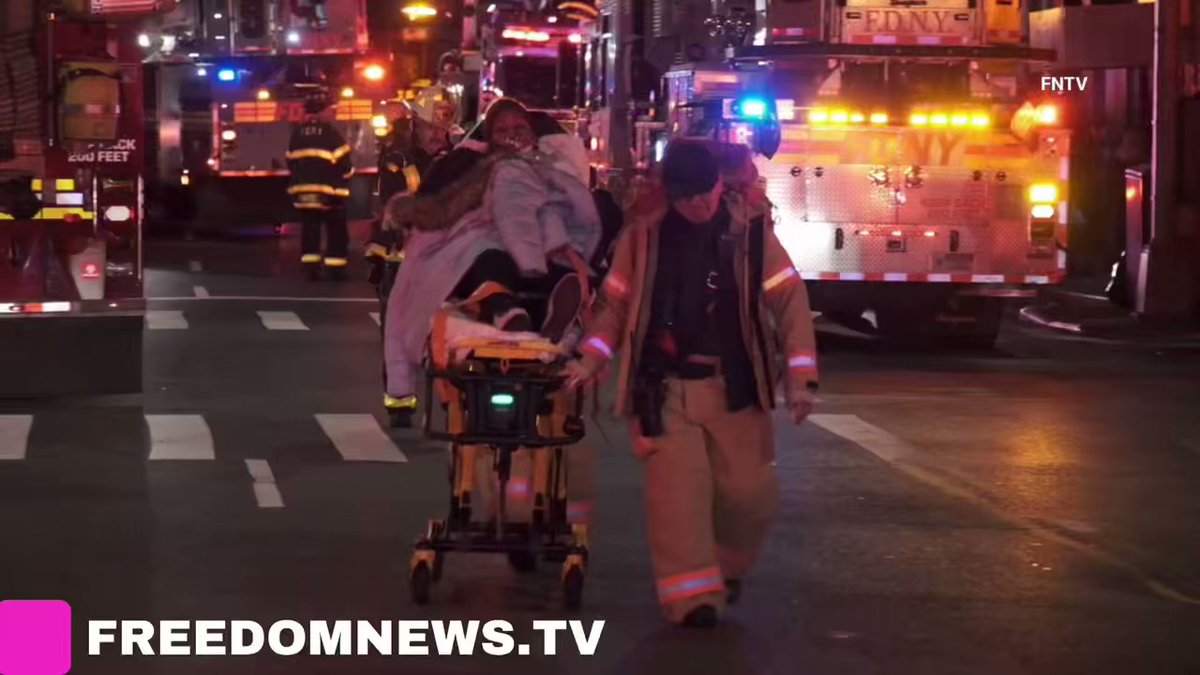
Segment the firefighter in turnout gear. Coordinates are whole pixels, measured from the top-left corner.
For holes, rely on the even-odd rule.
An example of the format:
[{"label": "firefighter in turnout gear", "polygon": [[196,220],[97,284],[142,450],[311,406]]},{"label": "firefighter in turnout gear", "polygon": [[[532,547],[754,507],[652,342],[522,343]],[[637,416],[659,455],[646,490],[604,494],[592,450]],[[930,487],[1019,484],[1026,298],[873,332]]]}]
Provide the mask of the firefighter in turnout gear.
[{"label": "firefighter in turnout gear", "polygon": [[[458,108],[435,87],[432,93],[428,90],[407,106],[406,113],[393,121],[391,137],[379,157],[379,187],[380,229],[366,247],[365,256],[372,266],[371,281],[376,286],[381,303],[381,326],[386,329],[388,296],[403,256],[404,233],[385,222],[384,214],[388,202],[416,194],[420,189],[422,177],[433,163],[448,152],[451,146],[450,137]],[[384,404],[393,427],[409,427],[417,406],[416,396],[393,397],[386,394],[386,365],[384,371]]]},{"label": "firefighter in turnout gear", "polygon": [[[306,119],[292,133],[286,158],[291,176],[288,191],[299,214],[302,228],[302,262],[311,278],[318,278],[322,264],[333,279],[344,279],[348,258],[349,238],[346,219],[345,203],[350,195],[349,182],[354,173],[350,158],[351,148],[331,123],[332,110],[326,92],[312,94],[305,102]],[[321,253],[322,229],[326,238],[325,255]]]},{"label": "firefighter in turnout gear", "polygon": [[634,417],[635,448],[644,465],[648,533],[660,604],[668,621],[694,627],[713,627],[727,605],[737,600],[741,582],[759,557],[779,504],[772,420],[776,382],[783,381],[793,422],[802,423],[811,412],[818,380],[815,336],[805,284],[772,230],[769,203],[760,189],[723,183],[717,157],[701,143],[684,143],[667,149],[662,180],[635,200],[602,289],[601,311],[588,323],[581,359],[567,366],[571,386],[591,380],[625,347],[630,355],[620,361],[616,412]]}]

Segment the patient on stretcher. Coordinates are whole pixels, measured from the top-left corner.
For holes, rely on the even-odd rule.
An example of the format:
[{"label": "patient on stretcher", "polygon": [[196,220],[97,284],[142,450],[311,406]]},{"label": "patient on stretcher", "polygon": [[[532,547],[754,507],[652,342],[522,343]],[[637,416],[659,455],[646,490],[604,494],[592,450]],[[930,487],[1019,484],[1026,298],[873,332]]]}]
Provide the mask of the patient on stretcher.
[{"label": "patient on stretcher", "polygon": [[586,263],[599,247],[602,234],[599,212],[582,176],[567,172],[576,163],[562,160],[566,149],[582,142],[563,133],[552,133],[561,148],[536,138],[527,113],[514,101],[490,110],[486,121],[489,153],[480,156],[459,180],[437,193],[390,205],[388,217],[413,233],[406,239],[405,258],[389,298],[385,343],[388,395],[397,399],[414,398],[433,317],[448,301],[467,315],[507,332],[533,333],[539,325],[542,336],[553,342],[562,342],[584,301],[581,277],[591,274]]}]

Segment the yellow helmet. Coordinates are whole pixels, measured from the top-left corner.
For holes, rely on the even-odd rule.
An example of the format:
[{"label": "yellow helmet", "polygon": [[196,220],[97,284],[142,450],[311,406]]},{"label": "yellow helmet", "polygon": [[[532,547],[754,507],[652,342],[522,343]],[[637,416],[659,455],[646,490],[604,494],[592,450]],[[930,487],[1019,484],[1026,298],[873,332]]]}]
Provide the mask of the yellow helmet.
[{"label": "yellow helmet", "polygon": [[439,128],[448,130],[453,128],[457,125],[460,111],[458,103],[444,87],[435,86],[424,89],[418,93],[414,99],[408,102],[416,119]]}]

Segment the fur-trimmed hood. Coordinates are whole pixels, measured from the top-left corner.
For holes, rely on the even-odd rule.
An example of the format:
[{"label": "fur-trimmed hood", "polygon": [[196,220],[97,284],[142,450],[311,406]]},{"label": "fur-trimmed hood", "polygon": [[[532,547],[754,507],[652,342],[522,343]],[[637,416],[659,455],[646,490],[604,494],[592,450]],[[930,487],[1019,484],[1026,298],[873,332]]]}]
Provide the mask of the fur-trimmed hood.
[{"label": "fur-trimmed hood", "polygon": [[385,207],[384,229],[400,231],[440,231],[449,229],[464,216],[480,206],[490,183],[493,170],[498,163],[513,156],[505,153],[493,153],[482,158],[461,178],[437,193],[426,195],[398,195],[392,198]]}]

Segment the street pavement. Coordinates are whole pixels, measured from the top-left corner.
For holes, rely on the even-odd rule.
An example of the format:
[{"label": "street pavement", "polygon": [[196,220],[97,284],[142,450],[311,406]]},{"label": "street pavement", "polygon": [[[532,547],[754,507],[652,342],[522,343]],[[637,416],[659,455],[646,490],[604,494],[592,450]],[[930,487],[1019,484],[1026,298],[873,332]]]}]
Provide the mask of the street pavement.
[{"label": "street pavement", "polygon": [[563,643],[558,656],[87,658],[84,632],[76,623],[75,672],[127,674],[408,673],[835,674],[1200,673],[1200,418],[1200,343],[1174,341],[1166,346],[1066,335],[1010,321],[996,350],[981,352],[902,351],[866,336],[822,324],[822,390],[815,417],[798,429],[777,415],[782,512],[760,566],[748,580],[742,601],[712,634],[665,627],[658,617],[641,509],[640,471],[623,425],[604,416],[591,421],[589,439],[599,455],[598,497],[584,610],[573,614],[560,609],[557,567],[522,576],[497,557],[451,555],[430,607],[414,606],[406,585],[411,544],[430,518],[446,514],[446,450],[412,430],[389,432],[380,405],[379,309],[359,267],[345,283],[302,281],[295,269],[294,241],[263,239],[219,242],[151,242],[144,395],[7,403],[0,410],[0,598],[67,599],[79,619],[296,619],[508,619],[538,652],[529,624],[537,618],[604,619],[597,654],[585,658]]}]

